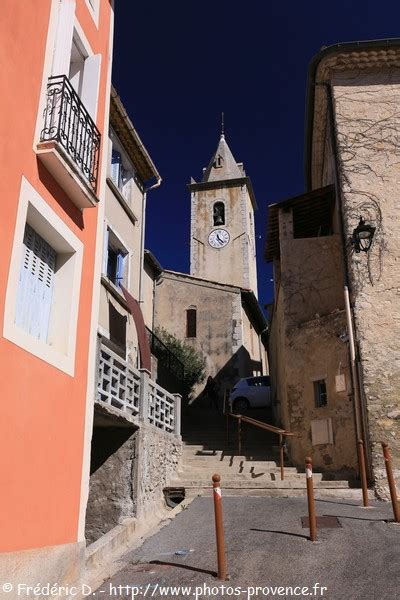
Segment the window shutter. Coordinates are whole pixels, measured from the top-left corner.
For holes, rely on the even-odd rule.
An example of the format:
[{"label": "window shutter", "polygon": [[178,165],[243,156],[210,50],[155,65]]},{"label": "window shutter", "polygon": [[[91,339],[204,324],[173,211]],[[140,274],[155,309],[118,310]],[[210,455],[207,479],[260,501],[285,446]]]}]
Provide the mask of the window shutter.
[{"label": "window shutter", "polygon": [[107,226],[105,226],[104,238],[103,243],[103,274],[105,275],[107,274],[108,256],[108,248],[109,234],[109,230]]},{"label": "window shutter", "polygon": [[99,85],[100,79],[101,54],[97,54],[85,58],[84,65],[83,80],[81,98],[83,104],[94,121],[96,121],[98,100]]},{"label": "window shutter", "polygon": [[197,311],[195,308],[191,308],[186,311],[186,337],[191,338],[195,338],[197,334]]},{"label": "window shutter", "polygon": [[122,284],[124,272],[124,256],[122,253],[118,253],[117,260],[117,268],[116,281],[116,285],[120,286]]},{"label": "window shutter", "polygon": [[64,74],[68,76],[69,72],[74,25],[75,13],[75,1],[63,0],[59,4],[59,10],[55,47],[53,56],[52,75],[62,75]]},{"label": "window shutter", "polygon": [[17,296],[15,324],[38,339],[47,342],[55,274],[56,253],[52,247],[28,225],[26,225],[23,244],[23,252]]},{"label": "window shutter", "polygon": [[121,154],[119,151],[112,149],[111,172],[111,177],[114,183],[119,189],[121,185],[122,165],[122,159]]}]

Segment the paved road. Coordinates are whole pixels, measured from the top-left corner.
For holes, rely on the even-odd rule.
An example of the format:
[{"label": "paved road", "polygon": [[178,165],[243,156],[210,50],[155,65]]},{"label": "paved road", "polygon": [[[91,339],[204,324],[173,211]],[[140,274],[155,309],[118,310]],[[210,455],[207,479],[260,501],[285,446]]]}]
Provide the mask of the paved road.
[{"label": "paved road", "polygon": [[[307,540],[308,529],[302,529],[301,518],[307,514],[306,500],[296,498],[224,498],[223,502],[229,582],[220,582],[209,572],[216,571],[216,559],[212,497],[196,499],[169,524],[148,540],[139,548],[127,554],[123,559],[130,563],[96,592],[96,596],[106,599],[127,598],[161,597],[161,586],[191,585],[191,597],[195,597],[197,586],[209,586],[201,592],[197,590],[197,598],[298,598],[316,597],[331,600],[395,600],[400,598],[400,526],[386,521],[392,517],[390,504],[374,503],[374,508],[364,509],[351,501],[321,500],[316,502],[317,516],[331,515],[338,516],[342,529],[320,529],[317,544]],[[166,598],[185,598],[186,593],[163,593]],[[273,590],[278,586],[292,586],[294,592],[283,590]],[[320,589],[311,587],[316,583],[327,588],[321,596]],[[247,590],[248,587],[262,586],[264,590]],[[303,595],[298,586],[311,588]],[[227,587],[222,594],[221,583]]]}]

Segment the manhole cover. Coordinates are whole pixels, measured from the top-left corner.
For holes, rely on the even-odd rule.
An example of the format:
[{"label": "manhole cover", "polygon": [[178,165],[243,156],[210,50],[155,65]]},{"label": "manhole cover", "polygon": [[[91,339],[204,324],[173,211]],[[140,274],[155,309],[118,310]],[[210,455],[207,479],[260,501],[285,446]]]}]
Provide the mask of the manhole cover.
[{"label": "manhole cover", "polygon": [[[318,517],[318,515],[316,519],[317,523],[317,528],[341,528],[342,526],[340,522],[336,516],[324,516]],[[304,516],[306,517],[301,517],[302,527],[305,528],[309,528],[309,516]]]}]

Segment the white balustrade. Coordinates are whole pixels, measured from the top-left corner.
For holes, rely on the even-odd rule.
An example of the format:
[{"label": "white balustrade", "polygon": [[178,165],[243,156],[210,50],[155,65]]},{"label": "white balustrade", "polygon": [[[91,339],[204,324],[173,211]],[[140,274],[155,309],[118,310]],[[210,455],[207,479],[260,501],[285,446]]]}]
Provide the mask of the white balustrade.
[{"label": "white balustrade", "polygon": [[101,345],[100,351],[98,389],[98,400],[117,408],[134,416],[138,415],[139,411],[139,398],[141,378],[140,372],[132,367],[120,357],[112,351],[103,345]]},{"label": "white balustrade", "polygon": [[145,369],[137,370],[103,344],[100,347],[100,354],[98,368],[98,377],[97,400],[110,405],[141,420],[172,434],[180,435],[180,395],[170,393],[149,378],[149,374]]},{"label": "white balustrade", "polygon": [[153,381],[149,379],[149,392],[148,415],[148,419],[151,424],[164,430],[171,433],[175,432],[175,397]]}]

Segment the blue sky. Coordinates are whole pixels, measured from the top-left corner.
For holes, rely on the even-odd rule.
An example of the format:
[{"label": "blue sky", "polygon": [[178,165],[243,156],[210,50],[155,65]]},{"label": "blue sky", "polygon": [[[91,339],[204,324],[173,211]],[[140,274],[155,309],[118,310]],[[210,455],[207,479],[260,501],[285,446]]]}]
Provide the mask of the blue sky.
[{"label": "blue sky", "polygon": [[349,1],[319,2],[312,0],[271,2],[267,0],[201,0],[141,2],[116,0],[113,81],[134,124],[163,178],[162,186],[148,195],[146,247],[152,250],[164,267],[184,272],[189,270],[189,238],[190,196],[186,187],[192,176],[198,181],[216,148],[220,132],[221,111],[225,113],[226,138],[237,161],[244,162],[246,173],[251,178],[259,208],[256,214],[259,296],[262,304],[272,300],[271,270],[264,260],[264,253],[267,205],[304,191],[303,161],[305,95],[308,63],[322,46],[348,41],[395,37],[400,35],[400,5],[396,2]]}]

